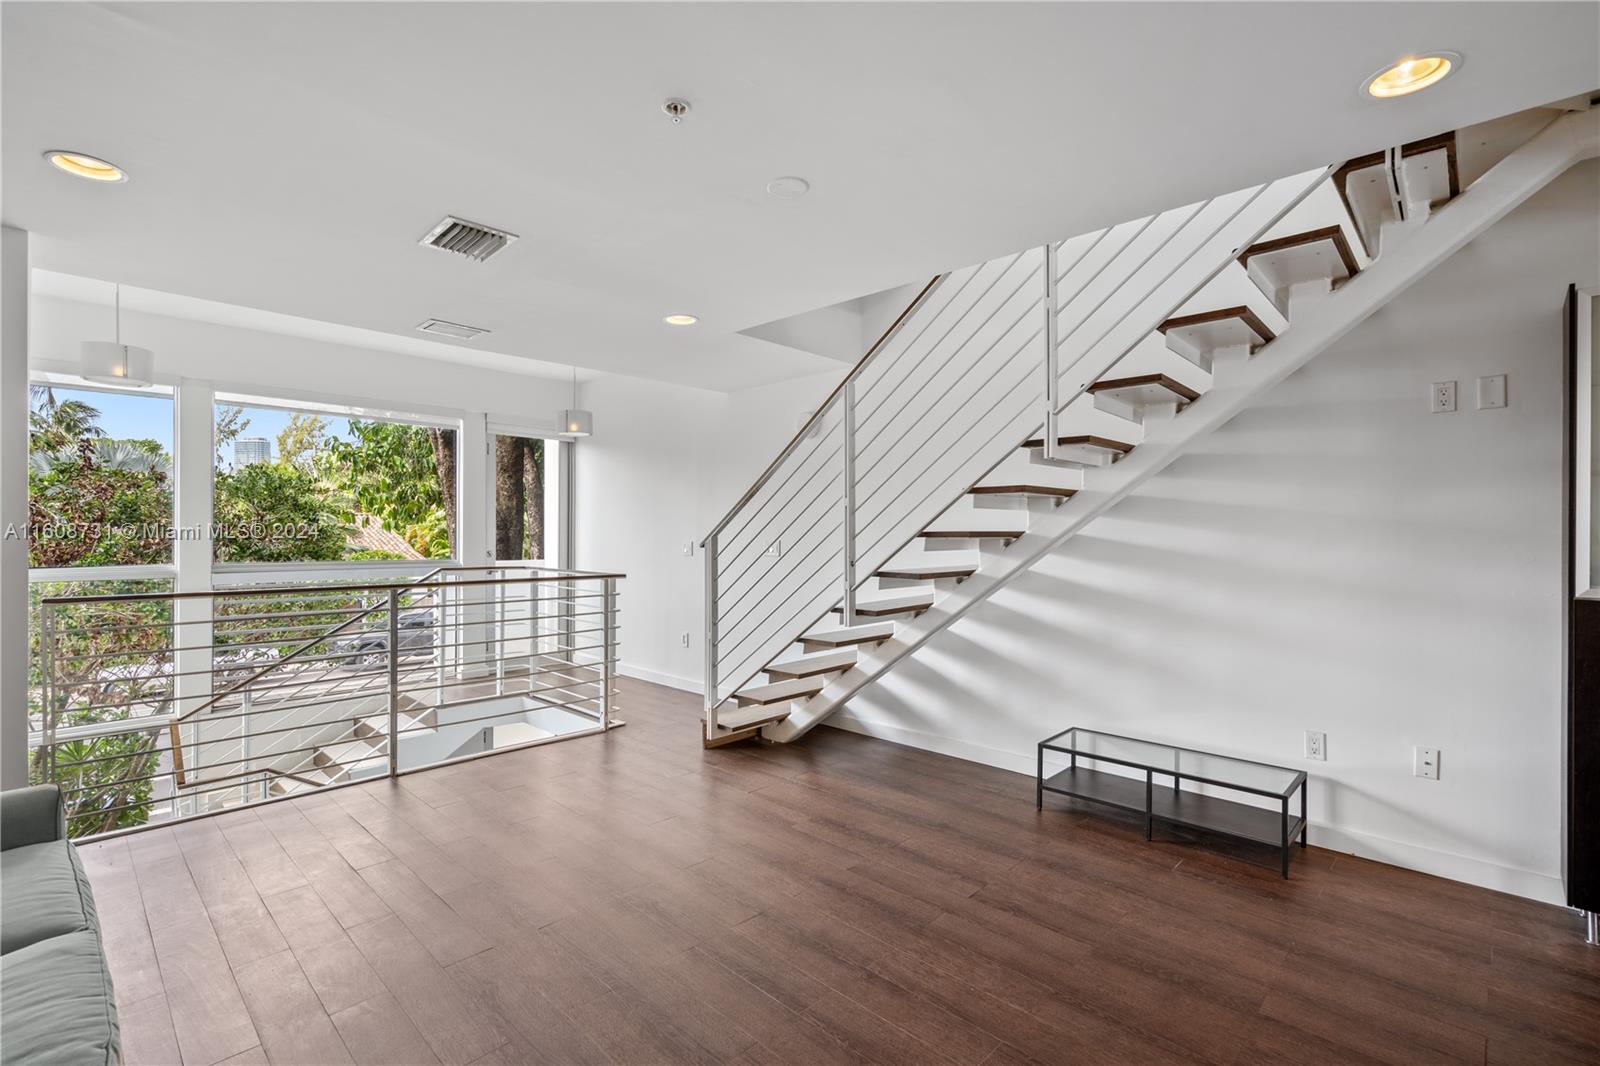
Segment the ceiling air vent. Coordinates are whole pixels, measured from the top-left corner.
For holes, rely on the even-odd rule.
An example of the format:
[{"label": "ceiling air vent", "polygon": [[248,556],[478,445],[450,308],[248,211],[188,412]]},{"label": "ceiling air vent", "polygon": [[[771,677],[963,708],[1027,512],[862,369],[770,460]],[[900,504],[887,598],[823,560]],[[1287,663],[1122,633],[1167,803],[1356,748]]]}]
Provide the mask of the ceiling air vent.
[{"label": "ceiling air vent", "polygon": [[463,255],[480,262],[487,259],[517,239],[516,234],[452,216],[447,216],[418,243],[428,246]]},{"label": "ceiling air vent", "polygon": [[419,324],[416,328],[422,332],[437,335],[441,335],[462,340],[472,340],[479,336],[487,334],[490,330],[482,328],[431,318]]}]

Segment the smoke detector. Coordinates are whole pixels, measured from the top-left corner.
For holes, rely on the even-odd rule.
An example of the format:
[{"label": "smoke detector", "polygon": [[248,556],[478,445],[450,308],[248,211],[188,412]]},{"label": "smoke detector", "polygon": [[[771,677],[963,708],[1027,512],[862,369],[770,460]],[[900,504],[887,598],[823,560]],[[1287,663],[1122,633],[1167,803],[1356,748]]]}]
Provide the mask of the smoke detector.
[{"label": "smoke detector", "polygon": [[501,229],[447,215],[418,242],[423,245],[462,255],[480,262],[489,258],[517,239],[517,235]]},{"label": "smoke detector", "polygon": [[672,120],[673,124],[681,124],[683,118],[691,109],[690,103],[686,100],[679,98],[668,98],[662,105],[662,109]]},{"label": "smoke detector", "polygon": [[445,336],[460,340],[471,340],[491,332],[487,329],[431,318],[418,324],[415,328],[419,331],[430,334]]}]

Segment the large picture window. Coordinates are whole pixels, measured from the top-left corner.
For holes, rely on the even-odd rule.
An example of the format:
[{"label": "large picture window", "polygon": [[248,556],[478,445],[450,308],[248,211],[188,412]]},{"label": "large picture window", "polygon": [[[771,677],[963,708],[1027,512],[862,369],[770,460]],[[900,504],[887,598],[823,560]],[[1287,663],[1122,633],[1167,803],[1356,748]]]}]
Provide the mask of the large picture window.
[{"label": "large picture window", "polygon": [[348,561],[448,559],[456,556],[457,431],[452,427],[245,403],[218,402],[215,413],[214,554],[219,563],[295,563]]},{"label": "large picture window", "polygon": [[101,390],[40,383],[30,387],[29,474],[30,566],[36,568],[91,567],[170,564],[172,560],[173,484],[173,401],[170,394]]}]

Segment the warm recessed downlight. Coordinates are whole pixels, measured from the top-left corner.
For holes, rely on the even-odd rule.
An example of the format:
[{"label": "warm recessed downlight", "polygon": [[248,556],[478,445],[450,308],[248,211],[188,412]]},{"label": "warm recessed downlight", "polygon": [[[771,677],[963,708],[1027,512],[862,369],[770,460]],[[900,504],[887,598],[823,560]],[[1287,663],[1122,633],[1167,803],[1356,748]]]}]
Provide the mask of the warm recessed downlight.
[{"label": "warm recessed downlight", "polygon": [[663,322],[669,325],[678,326],[690,326],[696,324],[698,320],[697,316],[689,314],[670,314],[663,317]]},{"label": "warm recessed downlight", "polygon": [[1454,52],[1434,52],[1403,59],[1368,79],[1364,87],[1368,94],[1377,98],[1389,98],[1403,96],[1420,90],[1439,82],[1459,66],[1461,57]]},{"label": "warm recessed downlight", "polygon": [[59,169],[73,175],[90,180],[102,182],[122,182],[128,180],[125,172],[115,165],[102,159],[79,152],[63,150],[51,150],[44,155],[50,163]]}]

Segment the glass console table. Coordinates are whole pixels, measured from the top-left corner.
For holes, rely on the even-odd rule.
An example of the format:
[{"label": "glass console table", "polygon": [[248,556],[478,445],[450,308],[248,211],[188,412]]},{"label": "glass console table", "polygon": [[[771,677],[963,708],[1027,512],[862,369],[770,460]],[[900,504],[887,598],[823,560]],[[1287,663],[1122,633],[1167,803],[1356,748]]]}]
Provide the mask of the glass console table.
[{"label": "glass console table", "polygon": [[[1279,846],[1282,875],[1287,880],[1292,843],[1298,835],[1300,847],[1306,847],[1306,773],[1302,771],[1074,727],[1039,742],[1036,805],[1042,811],[1044,793],[1053,792],[1141,814],[1145,820],[1145,837],[1150,840],[1155,822],[1188,827],[1248,842]],[[1264,807],[1199,791],[1197,785],[1277,800],[1277,808]],[[1067,755],[1068,766],[1046,777],[1045,767],[1046,752]],[[1138,772],[1132,776],[1084,764],[1108,764]],[[1299,790],[1299,814],[1291,816],[1290,801]]]}]

